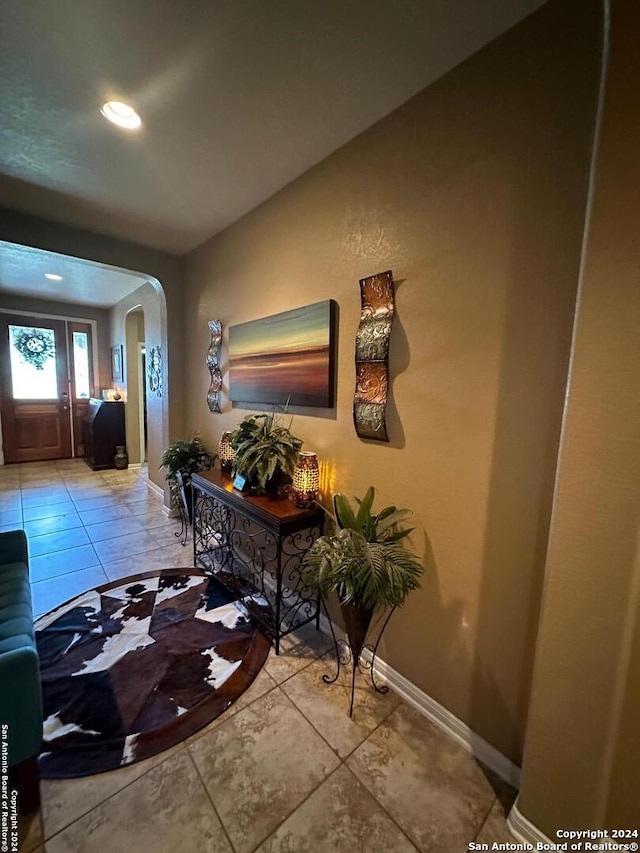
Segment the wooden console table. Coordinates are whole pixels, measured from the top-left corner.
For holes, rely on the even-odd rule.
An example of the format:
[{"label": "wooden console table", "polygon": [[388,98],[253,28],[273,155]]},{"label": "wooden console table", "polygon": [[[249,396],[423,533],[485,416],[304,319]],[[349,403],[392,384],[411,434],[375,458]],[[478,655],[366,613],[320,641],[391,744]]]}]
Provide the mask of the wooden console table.
[{"label": "wooden console table", "polygon": [[289,499],[241,493],[234,489],[231,477],[219,471],[198,472],[192,476],[194,565],[214,574],[226,585],[241,593],[248,610],[274,638],[276,654],[280,654],[280,638],[315,619],[318,628],[320,613],[319,595],[303,588],[301,566],[302,558],[315,539],[322,533],[324,514],[321,508],[298,509]]}]

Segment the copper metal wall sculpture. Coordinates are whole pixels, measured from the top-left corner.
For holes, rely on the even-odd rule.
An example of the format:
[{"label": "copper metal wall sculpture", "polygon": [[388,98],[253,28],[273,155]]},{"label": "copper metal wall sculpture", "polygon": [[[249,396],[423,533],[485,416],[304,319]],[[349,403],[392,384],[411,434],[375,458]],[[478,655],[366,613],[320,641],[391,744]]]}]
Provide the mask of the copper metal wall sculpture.
[{"label": "copper metal wall sculpture", "polygon": [[212,413],[217,413],[221,412],[220,405],[220,392],[222,388],[222,374],[219,366],[220,356],[220,348],[222,337],[221,321],[214,319],[208,323],[211,334],[211,340],[206,357],[206,364],[211,376],[209,389],[207,395],[207,403],[209,408]]},{"label": "copper metal wall sculpture", "polygon": [[361,319],[356,338],[356,386],[354,398],[354,422],[357,434],[361,438],[389,441],[385,419],[385,412],[389,382],[388,359],[389,340],[394,313],[394,286],[391,270],[360,280],[361,298]]}]

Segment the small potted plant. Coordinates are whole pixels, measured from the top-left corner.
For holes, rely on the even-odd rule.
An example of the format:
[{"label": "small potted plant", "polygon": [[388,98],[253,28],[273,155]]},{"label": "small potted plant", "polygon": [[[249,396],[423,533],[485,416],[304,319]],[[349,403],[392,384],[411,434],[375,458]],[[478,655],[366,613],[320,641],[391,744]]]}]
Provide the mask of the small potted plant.
[{"label": "small potted plant", "polygon": [[410,514],[409,510],[389,506],[376,513],[372,512],[375,490],[371,486],[362,499],[355,498],[359,505],[356,514],[347,498],[341,494],[333,495],[334,515],[330,513],[333,523],[333,530],[315,541],[304,557],[305,583],[325,597],[332,591],[336,593],[343,613],[347,633],[355,664],[359,660],[373,615],[379,609],[401,606],[410,592],[420,587],[419,579],[424,568],[413,552],[400,542],[414,530],[403,526],[403,522]]},{"label": "small potted plant", "polygon": [[302,442],[291,433],[290,428],[281,424],[277,415],[273,413],[247,416],[231,434],[229,438],[231,445],[236,452],[232,474],[240,474],[246,477],[249,484],[257,494],[264,494],[269,491],[277,490],[278,486],[292,475]]},{"label": "small potted plant", "polygon": [[169,483],[174,501],[179,502],[179,494],[183,491],[190,520],[192,512],[190,502],[192,492],[188,488],[193,473],[210,468],[215,457],[208,453],[200,437],[195,433],[190,438],[177,440],[173,442],[163,451],[160,468],[165,468],[165,478]]}]

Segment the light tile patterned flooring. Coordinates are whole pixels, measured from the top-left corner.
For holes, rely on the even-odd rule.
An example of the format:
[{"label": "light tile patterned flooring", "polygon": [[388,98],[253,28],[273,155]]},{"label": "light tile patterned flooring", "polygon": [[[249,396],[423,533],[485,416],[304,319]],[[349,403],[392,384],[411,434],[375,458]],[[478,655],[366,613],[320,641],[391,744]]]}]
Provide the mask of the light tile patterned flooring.
[{"label": "light tile patterned flooring", "polygon": [[[438,853],[463,853],[471,842],[513,841],[505,826],[505,815],[516,794],[446,735],[393,694],[378,695],[359,677],[353,720],[348,717],[348,682],[342,678],[334,685],[324,685],[320,676],[334,671],[325,636],[308,627],[284,639],[281,656],[272,654],[254,684],[225,714],[186,742],[153,758],[117,771],[79,779],[41,782],[42,809],[22,822],[22,851],[57,853],[123,853],[130,850],[159,853],[202,853],[391,853],[417,850]],[[39,615],[86,589],[139,571],[192,564],[191,540],[184,549],[175,538],[176,522],[162,514],[161,499],[147,489],[145,470],[91,472],[82,461],[65,461],[0,467],[0,531],[23,526],[28,535],[35,611]]]}]

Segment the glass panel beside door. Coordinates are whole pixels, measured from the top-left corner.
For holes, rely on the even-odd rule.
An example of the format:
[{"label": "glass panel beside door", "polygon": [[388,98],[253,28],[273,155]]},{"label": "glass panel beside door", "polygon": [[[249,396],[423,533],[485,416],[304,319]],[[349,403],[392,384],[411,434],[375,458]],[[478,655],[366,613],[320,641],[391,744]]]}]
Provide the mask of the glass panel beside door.
[{"label": "glass panel beside door", "polygon": [[73,351],[74,381],[74,399],[87,399],[91,396],[90,391],[90,376],[91,372],[89,358],[89,336],[87,332],[81,331],[72,331]]},{"label": "glass panel beside door", "polygon": [[89,401],[94,391],[93,370],[93,357],[91,325],[77,321],[67,321],[70,363],[72,430],[74,457],[85,457],[85,437],[86,423],[89,412]]}]

